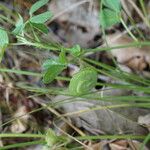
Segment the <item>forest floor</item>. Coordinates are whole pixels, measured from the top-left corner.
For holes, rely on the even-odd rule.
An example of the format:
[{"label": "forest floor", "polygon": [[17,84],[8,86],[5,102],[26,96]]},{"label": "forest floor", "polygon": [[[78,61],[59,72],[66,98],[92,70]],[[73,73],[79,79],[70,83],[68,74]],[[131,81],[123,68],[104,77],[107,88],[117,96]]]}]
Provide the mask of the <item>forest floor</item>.
[{"label": "forest floor", "polygon": [[[119,0],[104,0],[102,7],[100,0],[57,0],[45,1],[41,0],[42,5],[38,8],[38,4],[34,9],[35,0],[0,0],[0,67],[0,150],[8,149],[17,150],[118,150],[150,150],[150,41],[150,2],[147,0]],[[120,17],[118,21],[113,15],[114,11],[119,11]],[[38,14],[47,13],[39,17]],[[102,12],[104,17],[102,19]]]}]

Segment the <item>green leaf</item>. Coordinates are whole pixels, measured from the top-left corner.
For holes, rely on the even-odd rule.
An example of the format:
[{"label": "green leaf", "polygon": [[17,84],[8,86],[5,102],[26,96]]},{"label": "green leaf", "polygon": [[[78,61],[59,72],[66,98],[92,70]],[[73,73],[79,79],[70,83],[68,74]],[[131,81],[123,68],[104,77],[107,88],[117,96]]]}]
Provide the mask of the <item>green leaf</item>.
[{"label": "green leaf", "polygon": [[49,147],[46,148],[52,149],[56,149],[54,147],[56,147],[56,145],[59,147],[59,145],[61,145],[60,149],[58,147],[57,149],[62,150],[67,150],[65,149],[61,146],[68,144],[66,143],[70,142],[70,139],[69,138],[65,136],[57,135],[56,134],[52,129],[48,129],[46,135],[45,140],[47,144],[45,145]]},{"label": "green leaf", "polygon": [[45,70],[49,69],[50,67],[55,65],[58,66],[63,66],[65,65],[61,63],[60,64],[59,59],[48,59],[43,63],[42,68]]},{"label": "green leaf", "polygon": [[47,4],[49,0],[40,0],[38,1],[32,5],[29,12],[29,13],[31,17],[33,13],[46,4]]},{"label": "green leaf", "polygon": [[100,14],[100,22],[101,26],[105,29],[106,28],[108,28],[120,22],[120,13],[118,13],[114,11],[107,9],[103,9]]},{"label": "green leaf", "polygon": [[43,77],[43,81],[46,85],[47,84],[51,82],[64,70],[64,66],[51,66],[48,70],[48,72],[47,70]]},{"label": "green leaf", "polygon": [[44,23],[52,17],[52,13],[50,11],[46,11],[48,12],[45,12],[41,14],[31,17],[30,20],[31,23],[43,24]]},{"label": "green leaf", "polygon": [[1,63],[5,50],[5,49],[9,43],[9,39],[7,33],[4,29],[0,28],[0,61]]},{"label": "green leaf", "polygon": [[35,23],[31,23],[32,26],[36,29],[42,32],[47,34],[49,30],[48,29],[46,25],[39,23],[40,24]]},{"label": "green leaf", "polygon": [[45,139],[47,144],[47,146],[52,147],[57,143],[58,139],[58,137],[52,129],[48,129],[46,135]]},{"label": "green leaf", "polygon": [[65,51],[63,50],[61,50],[61,52],[59,56],[59,59],[60,63],[65,64],[67,64],[67,60]]},{"label": "green leaf", "polygon": [[43,78],[43,82],[47,84],[48,83],[52,82],[66,67],[66,64],[63,64],[62,61],[61,63],[59,59],[50,59],[46,60],[43,64],[44,74]]},{"label": "green leaf", "polygon": [[73,95],[79,95],[88,93],[91,89],[95,87],[97,82],[97,73],[94,69],[90,68],[84,68],[74,75],[70,82],[69,87],[69,92]]},{"label": "green leaf", "polygon": [[12,32],[13,34],[18,35],[22,33],[25,26],[24,23],[22,16],[19,14],[18,13],[19,19],[17,23],[16,22],[16,27]]},{"label": "green leaf", "polygon": [[70,52],[75,56],[79,56],[81,54],[81,50],[80,45],[76,45],[70,49]]},{"label": "green leaf", "polygon": [[120,0],[103,0],[103,4],[107,7],[117,12],[120,12],[121,8],[121,5]]},{"label": "green leaf", "polygon": [[0,28],[0,48],[6,47],[9,43],[9,39],[7,33],[4,29]]}]

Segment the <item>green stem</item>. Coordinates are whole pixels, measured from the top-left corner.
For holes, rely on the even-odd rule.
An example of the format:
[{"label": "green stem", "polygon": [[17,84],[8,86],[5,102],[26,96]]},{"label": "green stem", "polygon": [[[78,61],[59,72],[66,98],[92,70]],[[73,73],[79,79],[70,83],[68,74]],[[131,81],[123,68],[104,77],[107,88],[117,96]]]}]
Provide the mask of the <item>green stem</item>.
[{"label": "green stem", "polygon": [[3,59],[4,53],[6,48],[5,47],[1,47],[3,48],[0,48],[0,64],[2,60]]},{"label": "green stem", "polygon": [[29,134],[25,133],[27,134],[23,133],[2,133],[4,134],[0,134],[0,138],[13,138],[11,137],[16,138],[44,138],[45,136],[46,135],[38,134]]},{"label": "green stem", "polygon": [[9,23],[13,25],[15,24],[13,21],[4,16],[0,14],[0,18]]},{"label": "green stem", "polygon": [[38,37],[35,32],[31,23],[28,24],[30,25],[33,35],[35,38],[37,42],[41,42],[40,41]]},{"label": "green stem", "polygon": [[145,137],[144,141],[141,146],[140,150],[144,150],[145,148],[144,147],[150,140],[150,134],[149,134]]},{"label": "green stem", "polygon": [[122,24],[125,28],[131,37],[137,42],[138,40],[132,33],[127,26],[122,18],[120,18],[120,20]]},{"label": "green stem", "polygon": [[149,21],[148,16],[145,5],[143,0],[139,0],[142,10],[144,14],[144,15],[146,18],[145,17],[147,24],[148,22],[149,27],[150,25]]},{"label": "green stem", "polygon": [[122,49],[132,47],[137,47],[146,46],[150,46],[150,42],[148,41],[141,42],[139,41],[137,42],[133,42],[125,45],[121,45],[110,47],[103,47],[92,49],[85,49],[84,53],[96,52],[103,51],[107,51],[115,49]]},{"label": "green stem", "polygon": [[85,136],[75,137],[79,140],[97,140],[102,139],[100,140],[104,139],[102,140],[107,139],[111,139],[109,140],[113,139],[111,140],[116,139],[139,139],[137,140],[142,139],[143,139],[147,136],[133,135],[101,135],[99,136]]},{"label": "green stem", "polygon": [[108,65],[104,64],[100,62],[98,62],[94,60],[86,58],[84,58],[83,61],[86,61],[84,62],[88,63],[88,65],[92,64],[103,68],[104,69],[95,69],[99,72],[103,74],[111,77],[114,78],[121,80],[123,80],[130,83],[132,81],[136,81],[134,82],[138,83],[148,86],[150,85],[150,81],[140,77],[136,75],[131,74],[126,72],[124,72],[120,70],[116,70],[115,68]]},{"label": "green stem", "polygon": [[[0,67],[0,72],[13,73],[21,75],[25,75],[34,76],[41,77],[44,75],[42,73],[38,73],[27,71],[13,69],[1,68]],[[70,81],[70,78],[65,77],[61,77],[59,76],[55,78],[58,80]]]},{"label": "green stem", "polygon": [[4,150],[16,148],[24,147],[33,145],[37,145],[47,143],[43,140],[39,140],[41,141],[36,141],[28,142],[20,143],[8,145],[1,147],[0,146],[0,150]]}]

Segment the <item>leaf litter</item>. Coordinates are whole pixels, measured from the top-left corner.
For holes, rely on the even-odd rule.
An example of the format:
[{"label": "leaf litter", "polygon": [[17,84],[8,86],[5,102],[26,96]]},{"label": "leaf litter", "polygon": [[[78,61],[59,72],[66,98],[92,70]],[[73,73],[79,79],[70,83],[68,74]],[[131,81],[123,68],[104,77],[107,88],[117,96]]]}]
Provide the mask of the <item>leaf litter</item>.
[{"label": "leaf litter", "polygon": [[[89,97],[85,98],[76,98],[68,96],[64,96],[55,94],[44,94],[32,91],[23,87],[23,85],[36,85],[30,88],[38,87],[43,88],[49,88],[49,85],[44,85],[40,76],[34,77],[12,74],[2,72],[0,75],[0,121],[2,125],[13,118],[17,118],[15,120],[1,127],[0,129],[2,133],[9,132],[32,133],[50,128],[54,128],[53,121],[57,123],[57,117],[54,116],[53,113],[45,109],[41,111],[29,114],[33,110],[40,108],[44,104],[60,102],[67,99],[72,99],[73,101],[67,102],[61,105],[61,107],[57,106],[56,111],[58,108],[62,115],[66,115],[70,118],[69,120],[74,126],[88,135],[127,134],[143,135],[148,133],[149,125],[149,109],[143,108],[128,107],[120,108],[113,108],[113,105],[120,105],[115,102],[105,102],[96,100]],[[41,35],[45,40],[52,39],[57,42],[60,42],[66,46],[73,46],[74,44],[78,44],[84,48],[92,48],[104,46],[105,40],[99,27],[99,5],[98,1],[61,0],[51,1],[45,9],[49,9],[53,12],[54,16],[51,22],[47,22],[51,32],[47,35]],[[139,47],[113,50],[109,52],[92,53],[87,56],[91,58],[110,65],[114,65],[112,58],[117,60],[115,60],[120,69],[129,73],[133,73],[146,78],[150,77],[150,50],[148,46],[146,47]],[[43,59],[46,59],[49,54],[48,52],[40,52],[33,48],[24,46],[23,47],[17,46],[12,50],[12,48],[8,48],[5,55],[5,60],[2,61],[1,68],[6,67],[11,69],[13,68],[23,70],[27,70],[35,72],[40,72]],[[105,149],[117,150],[128,149],[140,149],[141,142],[136,140],[119,140],[109,140],[85,141],[85,145],[94,150]],[[107,44],[111,47],[128,44],[134,42],[127,34],[123,35],[121,31],[124,30],[121,26],[117,25],[105,31],[110,34],[106,37]],[[100,91],[94,88],[92,92],[97,92],[99,98],[104,98],[110,96],[126,96],[140,94],[130,90],[123,90],[125,89],[116,90],[110,87],[101,87]],[[113,83],[125,83],[121,81],[115,80],[110,77],[109,78],[105,75],[99,75],[100,82]],[[128,3],[121,1],[125,10],[130,10],[127,12],[131,17],[136,13],[135,9]],[[62,74],[68,77],[72,77],[72,70],[79,70],[78,66],[70,65]],[[34,1],[30,2],[25,2],[17,0],[17,7],[22,8],[27,12],[27,7],[31,6]],[[55,88],[62,87],[67,87],[67,82],[56,80],[50,84]],[[1,139],[0,142],[0,146],[18,142],[17,139],[5,140]],[[68,131],[68,124],[66,123],[67,128],[60,126],[63,131],[72,135],[78,132],[74,129]],[[6,6],[10,6],[13,4],[7,0],[2,3]],[[142,28],[143,32],[147,32],[147,28],[144,24],[144,29]],[[30,148],[37,150],[41,145]],[[137,23],[139,23],[140,17],[135,17]],[[117,40],[113,41],[119,34],[121,36]],[[148,96],[144,92],[139,95]],[[8,26],[10,28],[9,24],[4,23],[4,26]],[[149,35],[146,35],[148,40],[150,39]],[[24,13],[24,17],[27,18],[26,13]],[[26,140],[19,140],[20,143]],[[18,82],[22,86],[18,87]],[[54,53],[53,56],[58,55]],[[18,113],[20,117],[18,118]]]}]

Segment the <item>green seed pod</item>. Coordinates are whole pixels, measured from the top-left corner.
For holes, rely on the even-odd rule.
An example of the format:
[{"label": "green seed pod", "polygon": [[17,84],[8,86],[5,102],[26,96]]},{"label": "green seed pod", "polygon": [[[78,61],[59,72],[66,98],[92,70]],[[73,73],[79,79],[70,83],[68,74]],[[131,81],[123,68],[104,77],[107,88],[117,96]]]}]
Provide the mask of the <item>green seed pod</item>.
[{"label": "green seed pod", "polygon": [[73,95],[79,95],[88,93],[92,88],[94,88],[97,82],[97,73],[94,69],[90,68],[84,68],[74,75],[70,82],[69,88],[69,92]]}]

